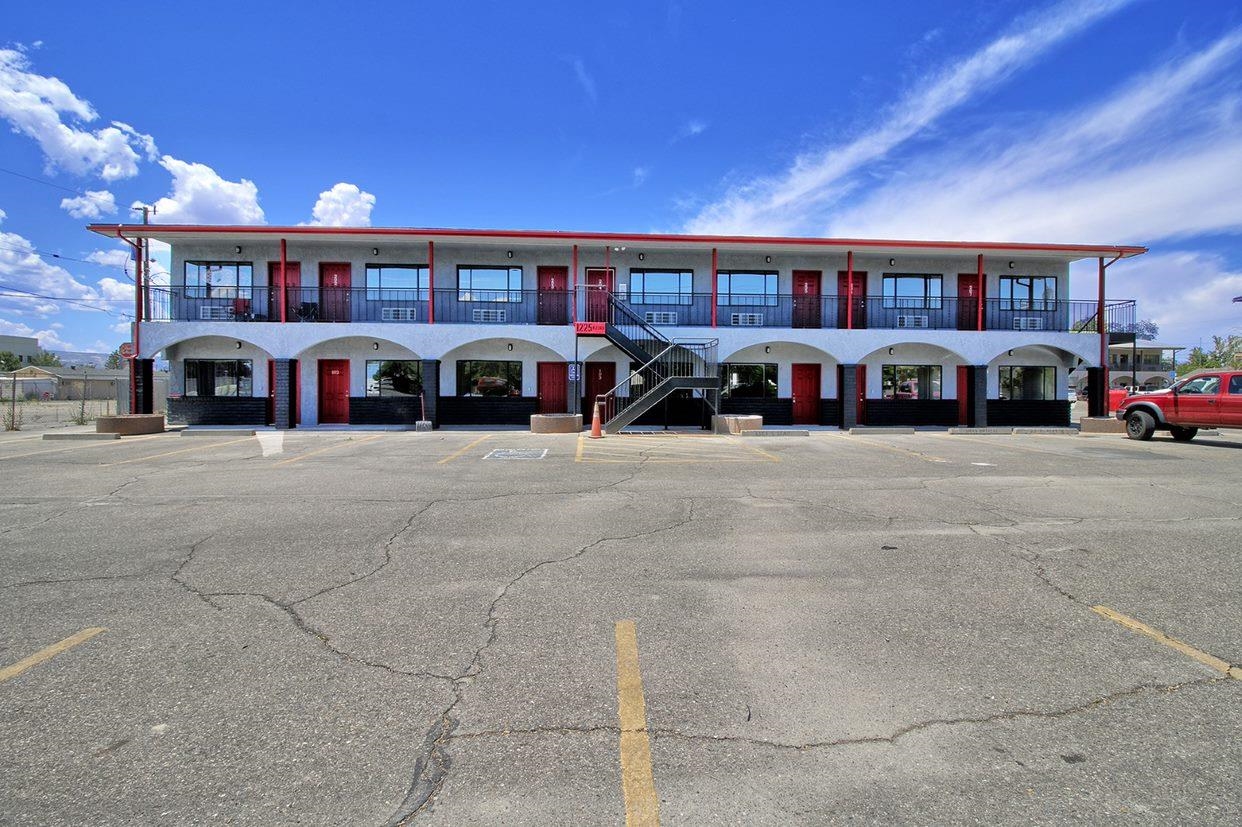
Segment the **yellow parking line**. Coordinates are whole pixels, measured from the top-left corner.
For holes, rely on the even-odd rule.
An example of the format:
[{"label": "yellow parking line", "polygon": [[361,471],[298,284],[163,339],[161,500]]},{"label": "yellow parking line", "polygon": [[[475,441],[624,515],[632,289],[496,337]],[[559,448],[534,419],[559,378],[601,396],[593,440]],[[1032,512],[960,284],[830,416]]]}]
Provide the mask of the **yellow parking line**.
[{"label": "yellow parking line", "polygon": [[110,447],[153,439],[162,438],[163,434],[156,435],[109,440],[83,445],[29,452],[22,454],[0,455],[0,460],[7,460],[45,454],[85,450],[91,448]]},{"label": "yellow parking line", "polygon": [[915,457],[924,461],[938,463],[948,463],[949,460],[932,455],[873,441],[856,435],[849,435],[845,437],[848,442],[860,442],[887,450],[893,452]]},{"label": "yellow parking line", "polygon": [[659,827],[658,799],[655,789],[645,711],[645,702],[639,665],[635,625],[631,620],[617,621],[615,629],[618,696],[618,711],[620,726],[620,761],[627,827]]},{"label": "yellow parking line", "polygon": [[309,457],[314,456],[348,445],[361,445],[375,440],[381,438],[385,434],[376,434],[356,441],[351,438],[346,439],[292,458],[276,462],[274,466],[280,466],[298,462]]},{"label": "yellow parking line", "polygon": [[213,448],[236,444],[253,440],[253,435],[244,438],[222,442],[205,443],[182,449],[109,463],[105,463],[102,467],[108,467],[150,460],[209,448]]},{"label": "yellow parking line", "polygon": [[438,461],[438,464],[444,464],[454,460],[484,441],[492,437],[489,433],[473,441],[454,453]]},{"label": "yellow parking line", "polygon": [[103,627],[90,627],[39,651],[15,663],[0,669],[0,683],[4,682],[88,640],[106,631]]},{"label": "yellow parking line", "polygon": [[584,436],[579,433],[575,457],[575,462],[582,462],[583,451],[584,447]]},{"label": "yellow parking line", "polygon": [[781,459],[775,455],[753,446],[746,443],[739,438],[731,437],[730,440],[761,456],[762,456],[773,462],[781,462]]},{"label": "yellow parking line", "polygon": [[1092,606],[1092,611],[1129,629],[1149,637],[1162,644],[1176,650],[1200,663],[1237,680],[1242,680],[1242,668],[1232,666],[1227,662],[1172,637],[1142,622],[1101,605]]}]

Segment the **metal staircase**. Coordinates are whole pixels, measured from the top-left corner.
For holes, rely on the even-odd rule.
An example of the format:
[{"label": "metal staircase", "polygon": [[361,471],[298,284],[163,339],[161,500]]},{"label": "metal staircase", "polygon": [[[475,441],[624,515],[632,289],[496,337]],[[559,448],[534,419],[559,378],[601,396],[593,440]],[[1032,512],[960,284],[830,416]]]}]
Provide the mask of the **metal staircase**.
[{"label": "metal staircase", "polygon": [[717,411],[720,386],[717,359],[718,339],[668,339],[625,304],[610,295],[608,299],[608,314],[604,336],[641,366],[630,372],[618,385],[598,397],[604,429],[607,433],[617,433],[673,393],[680,390],[688,390],[701,397],[713,412]]}]

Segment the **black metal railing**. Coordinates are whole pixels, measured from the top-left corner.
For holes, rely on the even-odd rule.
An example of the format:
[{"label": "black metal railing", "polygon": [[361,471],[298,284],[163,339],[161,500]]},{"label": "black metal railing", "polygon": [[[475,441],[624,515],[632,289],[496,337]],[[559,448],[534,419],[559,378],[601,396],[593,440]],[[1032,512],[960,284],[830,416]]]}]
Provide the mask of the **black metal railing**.
[{"label": "black metal railing", "polygon": [[649,360],[630,372],[614,387],[593,400],[600,406],[601,418],[607,425],[615,425],[619,420],[630,421],[638,415],[637,408],[645,409],[674,390],[688,389],[697,394],[703,394],[713,411],[717,406],[716,396],[719,387],[718,340],[696,340],[674,339]]},{"label": "black metal railing", "polygon": [[[1097,302],[1085,300],[1033,300],[935,298],[914,300],[897,297],[862,296],[724,295],[699,294],[644,296],[642,301],[603,290],[579,287],[578,292],[529,290],[397,289],[295,287],[285,292],[284,322],[337,322],[566,325],[574,320],[606,322],[615,326],[652,356],[670,341],[658,331],[669,327],[712,327],[714,311],[716,327],[751,327],[809,329],[931,329],[1075,332],[1097,332]],[[150,288],[150,321],[281,322],[281,291],[267,287],[173,287]],[[1136,323],[1134,300],[1108,300],[1105,309],[1106,328],[1112,334],[1133,333]]]}]

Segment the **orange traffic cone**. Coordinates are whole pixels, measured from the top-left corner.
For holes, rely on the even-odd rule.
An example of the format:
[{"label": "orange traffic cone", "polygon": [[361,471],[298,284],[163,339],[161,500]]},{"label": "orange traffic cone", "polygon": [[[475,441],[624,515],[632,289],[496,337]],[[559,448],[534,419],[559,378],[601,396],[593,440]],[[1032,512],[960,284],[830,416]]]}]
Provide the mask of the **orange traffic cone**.
[{"label": "orange traffic cone", "polygon": [[594,410],[591,430],[589,438],[598,439],[603,437],[601,419],[600,404],[598,400],[594,403]]}]

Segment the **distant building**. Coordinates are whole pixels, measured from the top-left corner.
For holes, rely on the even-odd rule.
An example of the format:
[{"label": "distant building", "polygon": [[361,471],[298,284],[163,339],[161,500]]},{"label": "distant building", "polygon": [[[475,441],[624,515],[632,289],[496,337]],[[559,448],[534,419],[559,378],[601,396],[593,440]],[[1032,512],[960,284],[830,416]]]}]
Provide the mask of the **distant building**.
[{"label": "distant building", "polygon": [[8,351],[15,354],[21,364],[26,365],[30,364],[39,351],[38,338],[0,335],[0,352]]}]

